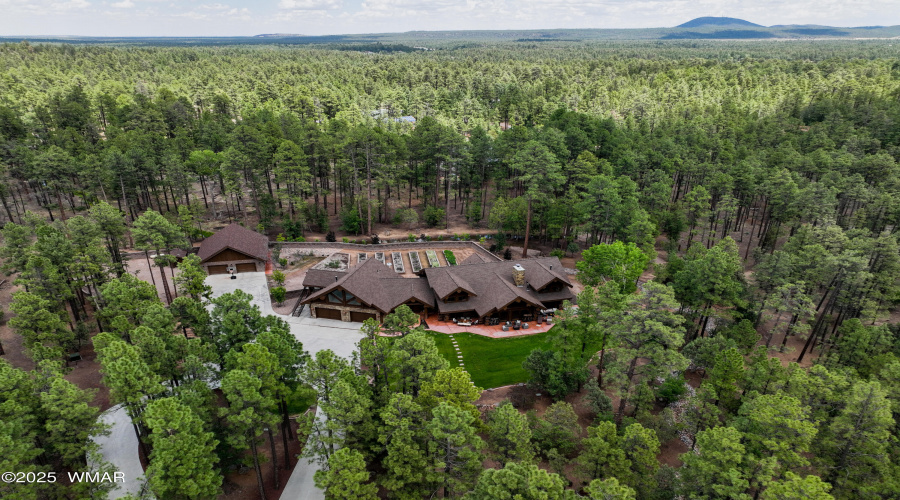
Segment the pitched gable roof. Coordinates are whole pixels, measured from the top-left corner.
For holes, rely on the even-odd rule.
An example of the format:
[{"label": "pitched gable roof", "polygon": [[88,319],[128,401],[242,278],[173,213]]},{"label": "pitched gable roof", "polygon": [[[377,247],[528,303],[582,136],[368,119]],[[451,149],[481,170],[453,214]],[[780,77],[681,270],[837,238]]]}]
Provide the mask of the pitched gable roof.
[{"label": "pitched gable roof", "polygon": [[268,237],[245,228],[235,223],[226,227],[202,241],[198,255],[203,263],[227,248],[247,255],[260,260],[266,260],[268,255]]},{"label": "pitched gable roof", "polygon": [[455,266],[447,266],[449,267],[433,268],[429,269],[430,273],[427,273],[429,286],[433,289],[438,298],[443,299],[458,289],[462,289],[471,295],[477,295],[473,287],[458,273],[449,272]]},{"label": "pitched gable roof", "polygon": [[[556,271],[563,269],[559,259],[555,257],[519,260],[514,262],[504,261],[425,269],[425,275],[436,296],[445,297],[441,293],[458,281],[466,283],[477,293],[466,301],[460,302],[445,302],[438,300],[438,310],[444,313],[475,310],[481,317],[508,305],[518,298],[537,306],[542,306],[542,300],[571,300],[575,297],[569,289],[572,285],[566,276]],[[512,268],[515,263],[525,268],[525,278],[530,288],[515,286],[512,276]],[[539,294],[535,291],[557,278],[568,287],[559,292],[548,294]]]},{"label": "pitched gable roof", "polygon": [[303,287],[321,288],[329,286],[347,274],[348,272],[341,270],[308,269],[302,283]]},{"label": "pitched gable roof", "polygon": [[[551,259],[534,259],[536,266],[531,266],[531,269],[526,269],[526,280],[535,290],[539,290],[554,280],[558,279],[564,283],[571,284],[565,276],[561,262],[555,256]],[[554,263],[549,261],[555,259]]]},{"label": "pitched gable roof", "polygon": [[489,262],[494,262],[478,252],[475,252],[458,264],[460,265],[479,264]]},{"label": "pitched gable roof", "polygon": [[[345,273],[336,280],[331,282],[324,288],[310,295],[303,303],[307,303],[325,295],[336,289],[341,288],[352,294],[362,301],[386,313],[407,301],[414,298],[433,306],[434,298],[429,286],[424,278],[406,278],[398,277],[395,271],[375,259],[365,261],[350,272]],[[333,281],[335,273],[330,273]]]}]

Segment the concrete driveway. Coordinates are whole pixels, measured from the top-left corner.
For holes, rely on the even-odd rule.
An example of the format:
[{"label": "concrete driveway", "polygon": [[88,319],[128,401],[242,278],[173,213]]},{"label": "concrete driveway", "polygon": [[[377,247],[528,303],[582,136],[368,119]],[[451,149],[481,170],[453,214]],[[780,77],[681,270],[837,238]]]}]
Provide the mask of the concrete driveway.
[{"label": "concrete driveway", "polygon": [[236,274],[237,278],[233,280],[227,275],[214,275],[207,277],[206,283],[212,287],[214,297],[240,289],[253,297],[252,304],[257,305],[264,315],[277,315],[288,323],[294,336],[303,344],[303,348],[313,355],[321,350],[330,349],[336,354],[349,360],[358,342],[363,336],[359,330],[361,323],[347,323],[336,320],[311,318],[307,309],[303,316],[297,317],[277,314],[273,311],[265,274],[261,272]]},{"label": "concrete driveway", "polygon": [[[102,456],[120,471],[125,473],[126,482],[110,493],[110,498],[119,498],[129,493],[137,495],[143,483],[143,471],[138,456],[138,444],[129,418],[124,410],[117,406],[107,411],[101,418],[112,426],[110,435],[94,439],[100,446]],[[340,321],[312,318],[307,311],[304,316],[296,317],[277,315],[288,323],[294,336],[303,344],[303,348],[313,355],[321,350],[330,349],[336,354],[349,360],[361,336],[359,323],[344,323]],[[212,287],[214,297],[240,289],[253,297],[252,304],[257,305],[264,315],[276,315],[272,308],[265,273],[240,273],[233,281],[229,275],[210,275],[205,282]],[[313,476],[319,468],[316,462],[311,463],[306,459],[300,459],[284,488],[281,498],[293,500],[325,500],[324,492],[315,487]]]},{"label": "concrete driveway", "polygon": [[109,436],[97,436],[92,439],[100,446],[100,453],[104,460],[112,464],[118,472],[124,473],[125,482],[116,484],[116,488],[109,493],[109,498],[119,498],[128,494],[138,496],[144,481],[144,471],[139,459],[139,445],[130,418],[122,406],[118,405],[107,410],[100,417],[103,422],[111,425]]},{"label": "concrete driveway", "polygon": [[[213,275],[208,277],[206,281],[213,289],[213,298],[239,289],[253,296],[252,304],[256,304],[264,315],[277,315],[288,323],[294,336],[303,344],[303,348],[313,355],[322,350],[329,349],[339,356],[349,360],[358,342],[363,336],[359,330],[361,323],[347,323],[335,320],[311,318],[307,309],[303,315],[297,317],[278,315],[273,311],[265,273],[239,273],[234,281],[227,275]],[[325,500],[324,491],[315,487],[314,476],[319,467],[316,462],[301,457],[294,469],[282,492],[281,498],[293,500]]]}]

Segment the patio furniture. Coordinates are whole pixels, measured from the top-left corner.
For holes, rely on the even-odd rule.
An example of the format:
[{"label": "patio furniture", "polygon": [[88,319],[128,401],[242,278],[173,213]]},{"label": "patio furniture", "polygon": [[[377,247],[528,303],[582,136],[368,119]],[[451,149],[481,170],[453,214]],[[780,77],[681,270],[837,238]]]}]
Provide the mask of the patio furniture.
[{"label": "patio furniture", "polygon": [[547,317],[546,319],[546,323],[549,324],[553,324],[553,318],[551,317]]},{"label": "patio furniture", "polygon": [[520,330],[521,327],[519,323],[517,321],[517,323],[513,325],[513,330]]},{"label": "patio furniture", "polygon": [[525,329],[529,329],[529,323],[525,322],[524,324],[523,322],[522,328]]},{"label": "patio furniture", "polygon": [[505,324],[502,327],[502,331],[507,332],[509,331],[509,326]]},{"label": "patio furniture", "polygon": [[472,324],[468,322],[460,322],[459,321],[458,326],[463,326],[467,327],[472,326]]}]

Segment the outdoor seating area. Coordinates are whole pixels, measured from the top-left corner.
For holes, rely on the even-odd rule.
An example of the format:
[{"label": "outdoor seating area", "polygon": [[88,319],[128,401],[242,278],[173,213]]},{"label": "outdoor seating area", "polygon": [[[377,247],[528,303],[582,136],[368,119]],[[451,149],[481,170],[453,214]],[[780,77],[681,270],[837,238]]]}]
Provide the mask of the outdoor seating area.
[{"label": "outdoor seating area", "polygon": [[529,335],[548,331],[553,326],[546,317],[541,323],[518,320],[512,321],[502,321],[496,317],[489,317],[481,321],[476,318],[462,316],[454,318],[444,315],[433,314],[428,316],[426,321],[429,330],[441,333],[451,334],[467,332],[494,338],[512,337],[522,335]]}]

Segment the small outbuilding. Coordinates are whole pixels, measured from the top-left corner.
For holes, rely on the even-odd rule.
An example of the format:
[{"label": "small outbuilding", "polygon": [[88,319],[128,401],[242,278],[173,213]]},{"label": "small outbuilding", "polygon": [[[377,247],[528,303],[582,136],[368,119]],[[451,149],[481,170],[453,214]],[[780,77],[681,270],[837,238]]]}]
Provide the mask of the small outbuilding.
[{"label": "small outbuilding", "polygon": [[202,265],[209,275],[248,272],[264,272],[268,255],[268,237],[243,227],[238,224],[231,224],[204,240],[201,244],[198,254]]}]

